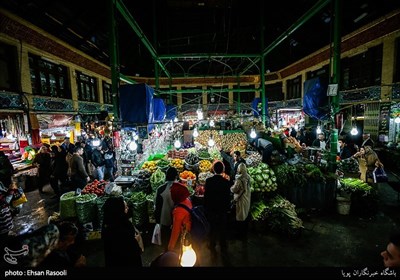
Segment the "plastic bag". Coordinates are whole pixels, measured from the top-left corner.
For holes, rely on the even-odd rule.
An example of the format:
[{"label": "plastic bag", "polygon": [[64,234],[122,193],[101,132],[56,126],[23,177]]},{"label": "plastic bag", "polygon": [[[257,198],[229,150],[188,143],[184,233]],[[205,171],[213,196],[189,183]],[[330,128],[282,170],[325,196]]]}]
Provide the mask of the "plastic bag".
[{"label": "plastic bag", "polygon": [[160,224],[156,224],[154,228],[153,234],[152,237],[152,244],[161,245],[162,245],[161,234],[161,229]]},{"label": "plastic bag", "polygon": [[135,226],[135,237],[137,241],[140,248],[141,248],[142,252],[144,252],[144,245],[143,240],[141,234],[141,233]]},{"label": "plastic bag", "polygon": [[376,167],[373,172],[373,175],[374,183],[387,182],[388,182],[388,177],[383,167]]},{"label": "plastic bag", "polygon": [[12,207],[16,207],[22,204],[27,202],[27,199],[25,194],[22,188],[20,187],[14,191],[13,196],[11,202]]}]

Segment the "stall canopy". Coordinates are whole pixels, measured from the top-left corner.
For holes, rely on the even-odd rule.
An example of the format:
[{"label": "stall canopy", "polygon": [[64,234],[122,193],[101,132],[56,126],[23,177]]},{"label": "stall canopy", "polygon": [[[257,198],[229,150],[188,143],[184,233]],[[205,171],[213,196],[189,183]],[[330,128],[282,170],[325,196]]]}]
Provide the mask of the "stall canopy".
[{"label": "stall canopy", "polygon": [[177,109],[176,105],[171,104],[167,104],[166,107],[166,119],[169,120],[174,120],[177,115]]},{"label": "stall canopy", "polygon": [[153,98],[153,114],[154,122],[159,122],[164,120],[166,115],[166,107],[164,103],[164,100],[160,98]]},{"label": "stall canopy", "polygon": [[304,113],[310,117],[314,118],[318,120],[324,120],[328,118],[329,112],[328,100],[327,91],[327,84],[323,83],[319,77],[304,81],[304,92],[303,109]]},{"label": "stall canopy", "polygon": [[122,85],[119,90],[120,92],[120,113],[121,121],[126,123],[141,124],[145,124],[154,121],[153,110],[153,103],[154,89],[146,84],[142,83],[140,84],[136,84]]}]

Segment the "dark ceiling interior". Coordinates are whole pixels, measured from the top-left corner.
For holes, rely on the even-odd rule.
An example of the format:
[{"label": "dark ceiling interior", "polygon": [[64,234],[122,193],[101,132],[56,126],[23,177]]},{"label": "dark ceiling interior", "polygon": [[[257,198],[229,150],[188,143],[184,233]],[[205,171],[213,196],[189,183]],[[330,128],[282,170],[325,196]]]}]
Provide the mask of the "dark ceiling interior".
[{"label": "dark ceiling interior", "polygon": [[[317,3],[322,2],[315,0],[275,1],[271,7],[266,1],[250,0],[170,0],[130,1],[122,1],[159,55],[180,54],[261,54],[261,26],[264,25],[264,48],[268,46],[281,35]],[[68,0],[9,0],[0,2],[0,6],[25,19],[107,65],[110,65],[108,24],[109,10],[109,0],[88,1]],[[273,71],[279,70],[329,44],[332,39],[332,22],[333,0],[320,11],[283,41],[266,56],[266,70]],[[121,71],[125,75],[154,77],[154,62],[149,52],[139,38],[119,12],[116,13]],[[191,58],[166,60],[162,60],[172,77],[196,76],[239,75],[251,63],[248,57],[230,58],[213,57],[205,59]],[[400,0],[342,0],[342,11],[341,34],[345,35],[393,10],[400,8]],[[250,68],[245,74],[259,74],[259,64]],[[160,76],[166,75],[160,71]]]}]

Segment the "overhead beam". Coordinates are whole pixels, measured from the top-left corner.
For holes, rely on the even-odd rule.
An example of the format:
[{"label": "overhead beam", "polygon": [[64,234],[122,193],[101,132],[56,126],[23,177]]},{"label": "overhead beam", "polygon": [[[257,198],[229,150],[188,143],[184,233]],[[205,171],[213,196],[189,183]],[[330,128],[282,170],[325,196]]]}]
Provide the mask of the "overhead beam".
[{"label": "overhead beam", "polygon": [[[286,39],[295,31],[326,6],[331,0],[320,0],[309,10],[302,16],[292,25],[283,33],[277,38],[268,46],[264,49],[262,53],[262,57],[264,57],[269,53],[282,42]],[[256,58],[253,62],[246,67],[241,73],[240,71],[240,75],[242,75],[248,71],[254,64],[259,62],[261,58]]]},{"label": "overhead beam", "polygon": [[205,59],[226,58],[241,58],[254,57],[258,57],[261,55],[255,54],[220,54],[216,53],[218,54],[177,54],[159,55],[158,57],[161,59],[189,59],[187,60],[196,59]]},{"label": "overhead beam", "polygon": [[158,57],[156,51],[140,27],[121,0],[116,0],[116,6],[119,11],[124,18],[138,36],[144,45],[148,50],[153,58],[158,64],[168,78],[172,78],[170,74],[163,63],[162,62]]},{"label": "overhead beam", "polygon": [[168,90],[164,91],[162,90],[158,91],[158,94],[171,94],[184,93],[182,94],[189,93],[204,93],[202,92],[211,93],[209,94],[214,93],[233,92],[254,92],[259,90],[260,89],[253,88],[245,89],[247,88],[233,89],[226,88],[218,89],[219,88],[213,89],[209,88],[205,90],[200,88],[198,89],[190,89],[172,90]]}]

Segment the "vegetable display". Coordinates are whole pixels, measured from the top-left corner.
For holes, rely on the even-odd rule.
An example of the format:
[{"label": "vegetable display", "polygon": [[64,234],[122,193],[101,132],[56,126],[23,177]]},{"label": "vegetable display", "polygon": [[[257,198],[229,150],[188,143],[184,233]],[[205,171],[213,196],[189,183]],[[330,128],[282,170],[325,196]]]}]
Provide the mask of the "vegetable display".
[{"label": "vegetable display", "polygon": [[338,162],[337,167],[339,171],[350,173],[359,173],[359,165],[358,161],[354,158],[350,157],[351,158],[344,159]]},{"label": "vegetable display", "polygon": [[276,179],[274,171],[265,163],[261,163],[259,166],[255,167],[250,167],[248,168],[248,172],[251,178],[250,183],[251,181],[251,191],[258,192],[271,192],[276,190],[278,185],[276,181]]},{"label": "vegetable display", "polygon": [[294,234],[298,234],[300,229],[304,228],[302,220],[297,216],[295,209],[295,205],[291,203],[286,199],[279,195],[278,195],[271,199],[267,205],[266,212],[268,224],[274,231],[282,233]]},{"label": "vegetable display", "polygon": [[166,177],[165,173],[163,172],[159,169],[157,169],[150,177],[150,184],[152,188],[153,191],[156,191],[158,187],[162,185],[165,181]]}]

